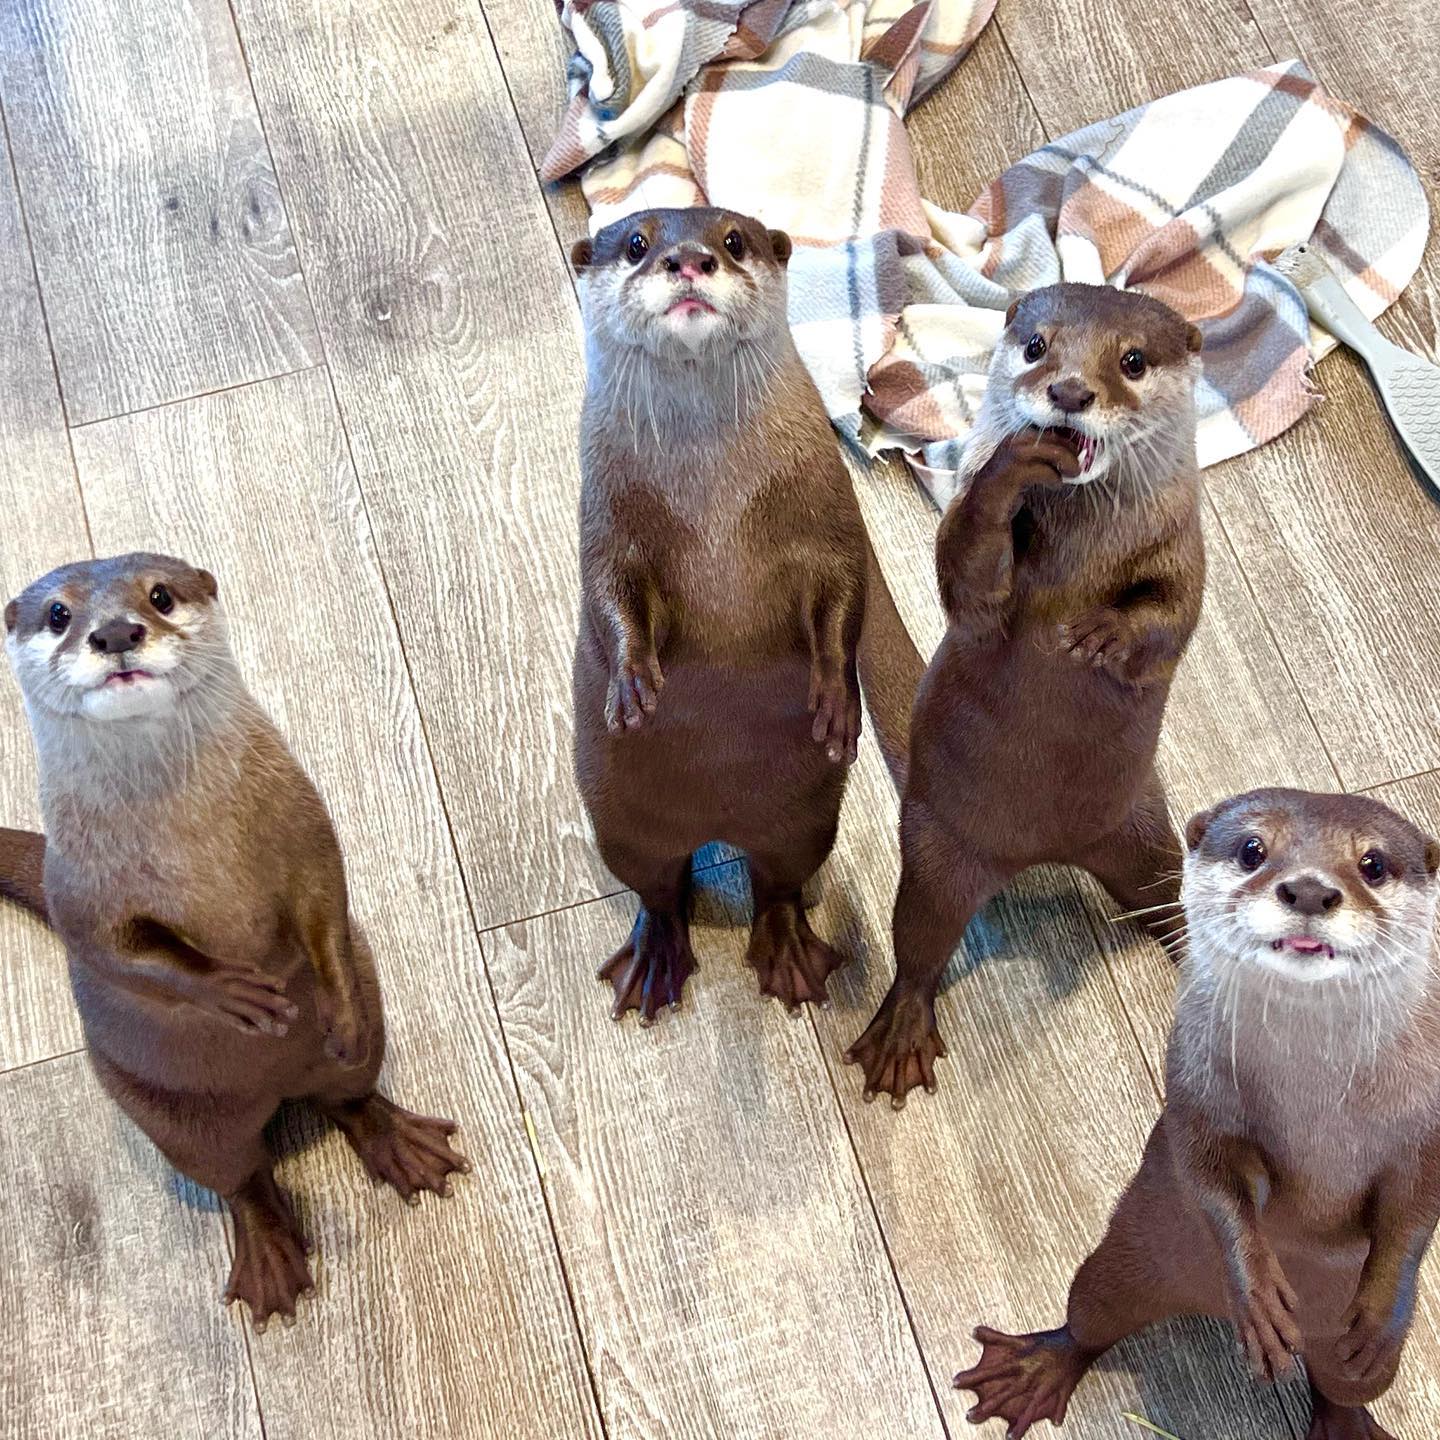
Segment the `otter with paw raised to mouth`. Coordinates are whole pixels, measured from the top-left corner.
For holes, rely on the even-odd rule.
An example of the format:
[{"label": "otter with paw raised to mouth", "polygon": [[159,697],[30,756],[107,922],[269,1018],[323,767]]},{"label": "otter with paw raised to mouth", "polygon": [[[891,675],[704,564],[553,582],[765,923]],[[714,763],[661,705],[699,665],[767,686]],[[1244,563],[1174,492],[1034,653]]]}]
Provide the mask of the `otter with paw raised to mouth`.
[{"label": "otter with paw raised to mouth", "polygon": [[588,383],[581,428],[583,479],[580,513],[582,608],[574,668],[576,771],[602,857],[642,903],[631,937],[599,971],[613,986],[615,1018],[635,1008],[644,1024],[678,1002],[693,965],[687,914],[692,853],[713,839],[730,842],[749,856],[755,916],[747,956],[764,992],[791,1006],[822,1001],[839,956],[811,931],[801,903],[801,889],[829,854],[861,722],[856,650],[863,621],[868,543],[851,483],[818,393],[795,350],[786,319],[787,237],[741,215],[704,208],[636,213],[573,247],[586,318]]},{"label": "otter with paw raised to mouth", "polygon": [[[896,979],[872,1023],[846,1054],[864,1069],[866,1096],[889,1091],[897,1107],[915,1085],[935,1088],[934,1062],[944,1054],[933,1008],[943,970],[975,913],[1019,872],[1041,863],[1069,863],[1091,871],[1127,910],[1154,910],[1177,897],[1180,851],[1153,762],[1170,683],[1199,616],[1204,574],[1193,405],[1200,332],[1165,305],[1142,295],[1101,286],[1062,284],[1033,292],[1011,306],[966,458],[969,485],[947,508],[936,542],[937,577],[949,625],[914,698],[907,745],[893,705],[871,705],[893,771],[902,782],[902,871],[894,915]],[[896,671],[896,663],[866,648],[865,676]]]},{"label": "otter with paw raised to mouth", "polygon": [[470,1166],[448,1143],[455,1125],[403,1111],[374,1088],[385,1050],[381,998],[371,951],[349,913],[343,862],[325,805],[239,677],[212,575],[170,557],[140,553],[64,566],[34,583],[4,611],[7,650],[22,691],[37,750],[46,835],[0,829],[0,893],[45,919],[63,940],[91,1061],[102,1086],[178,1170],[224,1197],[234,1221],[234,1261],[224,1299],[245,1301],[258,1331],[276,1314],[291,1320],[299,1296],[313,1289],[304,1236],[275,1177],[263,1130],[286,1099],[308,1099],[339,1126],[369,1171],[413,1202],[421,1190],[448,1191],[448,1175]]},{"label": "otter with paw raised to mouth", "polygon": [[1434,951],[1440,845],[1387,807],[1367,797],[1275,790],[1251,791],[1197,816],[1187,826],[1184,890],[1187,953],[1169,1049],[1165,1108],[1101,1244],[1075,1276],[1062,1329],[1019,1337],[981,1328],[983,1354],[954,1384],[977,1393],[972,1422],[1003,1416],[1016,1440],[1041,1418],[1060,1424],[1077,1382],[1105,1350],[1142,1327],[1185,1313],[1231,1319],[1256,1379],[1274,1380],[1303,1356],[1314,1402],[1308,1440],[1394,1440],[1365,1409],[1391,1386],[1415,1312],[1417,1274],[1440,1217],[1440,973]]}]

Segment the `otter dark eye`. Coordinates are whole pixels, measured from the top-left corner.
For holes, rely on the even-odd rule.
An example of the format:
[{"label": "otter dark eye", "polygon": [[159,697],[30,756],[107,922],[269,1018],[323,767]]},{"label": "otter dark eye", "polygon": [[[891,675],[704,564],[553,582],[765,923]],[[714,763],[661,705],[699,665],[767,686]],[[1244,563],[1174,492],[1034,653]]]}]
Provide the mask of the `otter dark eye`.
[{"label": "otter dark eye", "polygon": [[1024,358],[1029,362],[1033,363],[1039,360],[1046,354],[1047,348],[1046,340],[1037,332],[1031,336],[1024,349]]},{"label": "otter dark eye", "polygon": [[649,250],[649,243],[645,235],[640,232],[636,232],[630,236],[627,246],[627,254],[632,263],[639,263]]},{"label": "otter dark eye", "polygon": [[1360,858],[1359,871],[1368,885],[1377,885],[1386,879],[1390,872],[1388,858],[1379,850],[1369,850]]},{"label": "otter dark eye", "polygon": [[174,607],[174,600],[171,594],[163,584],[157,584],[152,588],[149,598],[153,607],[162,615],[170,613]]},{"label": "otter dark eye", "polygon": [[737,230],[730,230],[724,238],[724,247],[731,256],[738,260],[743,258],[745,251],[743,238]]},{"label": "otter dark eye", "polygon": [[1250,872],[1258,869],[1268,857],[1268,851],[1263,841],[1257,836],[1251,835],[1243,841],[1238,852],[1238,860],[1242,867]]},{"label": "otter dark eye", "polygon": [[1133,380],[1143,375],[1147,367],[1147,363],[1143,352],[1136,348],[1131,348],[1122,355],[1120,362],[1120,366],[1125,376]]},{"label": "otter dark eye", "polygon": [[50,606],[47,617],[49,627],[55,634],[63,634],[69,626],[72,618],[71,610],[60,602],[55,602]]}]

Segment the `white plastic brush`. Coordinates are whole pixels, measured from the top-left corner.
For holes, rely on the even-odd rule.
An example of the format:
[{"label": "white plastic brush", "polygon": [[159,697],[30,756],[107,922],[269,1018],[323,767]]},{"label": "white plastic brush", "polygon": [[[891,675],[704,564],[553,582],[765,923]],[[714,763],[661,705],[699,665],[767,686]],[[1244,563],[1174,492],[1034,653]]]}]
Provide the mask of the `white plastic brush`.
[{"label": "white plastic brush", "polygon": [[1303,242],[1284,251],[1275,262],[1276,268],[1298,288],[1314,321],[1351,348],[1364,360],[1399,436],[1436,495],[1440,499],[1440,367],[1387,340],[1362,313],[1318,251]]}]

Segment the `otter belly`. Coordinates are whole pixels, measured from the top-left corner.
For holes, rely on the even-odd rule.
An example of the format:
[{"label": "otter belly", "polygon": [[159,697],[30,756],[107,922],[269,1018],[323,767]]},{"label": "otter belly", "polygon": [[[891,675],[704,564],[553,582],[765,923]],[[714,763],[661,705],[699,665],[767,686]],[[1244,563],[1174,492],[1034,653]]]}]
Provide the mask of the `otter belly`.
[{"label": "otter belly", "polygon": [[619,826],[671,854],[688,853],[709,841],[721,840],[749,850],[761,844],[778,819],[803,819],[807,810],[833,818],[843,789],[845,766],[830,762],[811,734],[812,717],[808,709],[810,666],[806,657],[792,656],[744,667],[719,666],[696,660],[669,660],[657,709],[637,730],[613,734],[606,729],[603,714],[608,677],[601,663],[576,662],[576,765],[584,798],[599,831]]},{"label": "otter belly", "polygon": [[1137,692],[1103,673],[1046,650],[1040,637],[1022,631],[998,644],[966,648],[948,635],[922,685],[912,728],[912,785],[921,784],[931,804],[940,806],[959,832],[973,837],[982,849],[1021,864],[1064,859],[1114,831],[1132,810],[1152,770],[1166,695],[1164,686]]}]

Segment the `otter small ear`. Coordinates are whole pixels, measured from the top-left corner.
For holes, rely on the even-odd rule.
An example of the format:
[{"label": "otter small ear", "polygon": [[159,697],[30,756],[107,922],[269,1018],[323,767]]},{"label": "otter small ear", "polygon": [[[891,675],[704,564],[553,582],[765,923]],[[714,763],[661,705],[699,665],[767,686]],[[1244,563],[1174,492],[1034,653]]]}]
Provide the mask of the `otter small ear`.
[{"label": "otter small ear", "polygon": [[776,261],[782,264],[786,263],[792,254],[793,248],[791,240],[787,233],[773,228],[768,233]]},{"label": "otter small ear", "polygon": [[4,622],[7,633],[13,633],[18,622],[19,605],[17,600],[12,600],[7,603],[4,612]]},{"label": "otter small ear", "polygon": [[1425,863],[1427,871],[1432,876],[1440,872],[1440,842],[1430,838],[1426,843],[1425,854]]},{"label": "otter small ear", "polygon": [[1212,808],[1200,812],[1192,816],[1188,821],[1185,828],[1185,837],[1187,849],[1193,852],[1201,843],[1216,811]]},{"label": "otter small ear", "polygon": [[1012,323],[1017,312],[1022,299],[1018,296],[1007,308],[1005,314],[1005,323],[1007,327]]},{"label": "otter small ear", "polygon": [[593,243],[591,239],[585,238],[575,242],[571,249],[570,256],[572,265],[577,274],[589,268],[593,261]]},{"label": "otter small ear", "polygon": [[1188,353],[1195,354],[1201,352],[1203,345],[1203,335],[1199,327],[1190,324],[1187,328],[1186,340]]},{"label": "otter small ear", "polygon": [[218,582],[211,572],[202,569],[197,572],[197,577],[205,594],[212,600],[218,598]]}]

